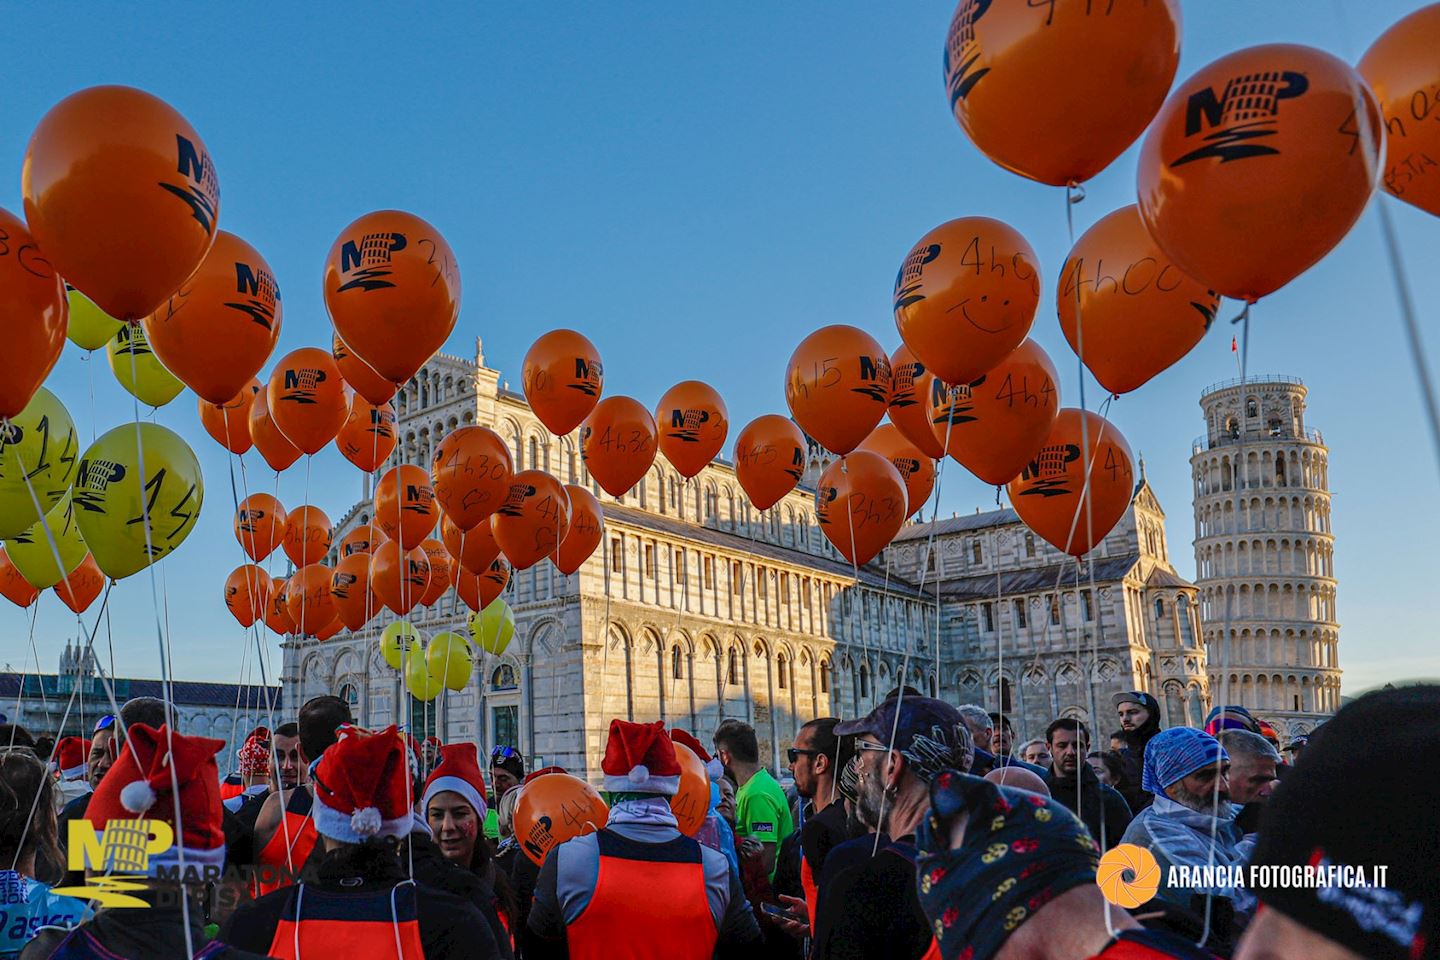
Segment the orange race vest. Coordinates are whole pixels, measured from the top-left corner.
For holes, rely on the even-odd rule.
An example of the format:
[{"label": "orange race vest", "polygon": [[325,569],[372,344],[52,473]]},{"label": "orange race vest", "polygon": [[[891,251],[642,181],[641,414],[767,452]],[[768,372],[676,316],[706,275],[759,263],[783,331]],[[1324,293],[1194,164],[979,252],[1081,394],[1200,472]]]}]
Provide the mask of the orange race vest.
[{"label": "orange race vest", "polygon": [[397,942],[401,960],[423,960],[424,956],[417,917],[415,884],[406,882],[389,889],[353,893],[323,890],[302,883],[289,891],[268,955],[283,960],[299,960],[303,958],[342,957],[346,960],[392,960],[397,957]]},{"label": "orange race vest", "polygon": [[242,782],[237,777],[234,782],[228,780],[222,780],[220,784],[220,794],[222,801],[232,798],[241,794],[245,788]]},{"label": "orange race vest", "polygon": [[[288,868],[296,874],[301,870],[319,839],[313,820],[309,815],[312,799],[309,793],[296,789],[292,793],[284,814],[284,823],[278,827],[271,839],[257,855],[257,864],[262,867]],[[274,882],[262,882],[257,878],[253,885],[256,898],[291,884],[291,880],[285,879]],[[288,836],[290,843],[287,855],[286,841]]]},{"label": "orange race vest", "polygon": [[809,923],[812,933],[815,929],[818,900],[818,889],[813,872],[808,861],[804,856],[802,851],[801,861],[800,880],[806,904]]},{"label": "orange race vest", "polygon": [[710,960],[719,934],[707,898],[702,849],[695,840],[683,836],[662,845],[634,842],[604,828],[596,834],[599,851],[598,879],[589,902],[578,918],[566,928],[570,960]]}]

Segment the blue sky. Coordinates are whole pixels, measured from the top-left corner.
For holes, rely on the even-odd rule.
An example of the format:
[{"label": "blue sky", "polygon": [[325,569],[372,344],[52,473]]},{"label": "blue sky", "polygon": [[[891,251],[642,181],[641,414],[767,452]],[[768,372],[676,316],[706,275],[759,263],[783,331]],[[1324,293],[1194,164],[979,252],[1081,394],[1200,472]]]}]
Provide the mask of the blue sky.
[{"label": "blue sky", "polygon": [[[9,91],[0,108],[0,206],[20,212],[20,164],[30,131],[53,102],[86,85],[114,82],[140,86],[174,103],[201,133],[220,169],[223,226],[255,244],[279,275],[286,310],[279,352],[330,342],[320,283],[325,253],[338,231],[362,212],[390,206],[411,210],[439,226],[463,268],[464,309],[447,351],[468,356],[481,336],[488,362],[517,384],[519,360],[538,333],[562,324],[588,333],[606,360],[606,390],[652,402],[676,380],[702,378],[722,390],[737,426],[764,412],[784,412],[782,369],[794,345],[815,326],[845,321],[868,329],[890,348],[899,343],[888,304],[895,269],[913,242],[937,223],[961,215],[997,216],[1018,228],[1039,253],[1045,287],[1033,335],[1062,369],[1062,400],[1076,403],[1077,369],[1053,314],[1054,280],[1067,249],[1063,192],[1019,179],[984,160],[949,116],[939,64],[951,3],[448,4],[448,14],[393,4],[351,3],[342,17],[303,5],[269,8],[262,17],[179,3],[130,8],[30,5],[10,10]],[[1436,473],[1373,208],[1327,259],[1258,306],[1252,327],[1250,372],[1299,374],[1310,387],[1308,421],[1330,444],[1346,693],[1390,679],[1440,675],[1433,620]],[[221,582],[238,560],[225,455],[202,431],[188,392],[155,416],[191,440],[207,476],[206,508],[188,542],[160,567],[177,677],[236,679],[244,635],[222,606]],[[1112,407],[1111,416],[1142,455],[1167,514],[1172,556],[1183,575],[1192,576],[1189,441],[1203,430],[1197,399],[1204,385],[1236,375],[1228,325],[1218,324],[1188,359]],[[1272,40],[1316,44],[1353,62],[1378,33],[1420,2],[1393,0],[1305,5],[1249,0],[1191,0],[1186,5],[1180,78],[1230,50]],[[87,360],[70,345],[49,382],[76,417],[84,440],[130,418],[131,405],[100,356]],[[158,676],[155,608],[144,576],[121,583],[111,600],[115,668],[126,676]],[[1422,262],[1440,237],[1438,220],[1398,203],[1394,209],[1435,364],[1440,277]],[[331,446],[313,460],[311,500],[338,518],[360,493],[360,476]],[[1134,196],[1134,148],[1088,185],[1088,199],[1075,209],[1077,233]],[[51,671],[75,620],[48,594],[34,634],[44,669]],[[952,464],[945,474],[943,512],[993,504],[993,492]],[[20,667],[29,614],[0,604],[1,660]],[[281,500],[304,502],[304,463],[281,477]],[[254,452],[246,457],[252,484],[265,468]]]}]

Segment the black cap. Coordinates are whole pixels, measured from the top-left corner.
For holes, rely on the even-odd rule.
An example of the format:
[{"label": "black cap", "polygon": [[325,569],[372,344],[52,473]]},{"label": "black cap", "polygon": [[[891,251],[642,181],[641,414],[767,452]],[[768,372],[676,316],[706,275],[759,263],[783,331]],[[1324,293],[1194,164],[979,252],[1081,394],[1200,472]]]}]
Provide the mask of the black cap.
[{"label": "black cap", "polygon": [[883,701],[864,718],[839,723],[833,732],[838,736],[869,734],[882,743],[890,743],[893,730],[893,748],[904,755],[917,776],[928,782],[943,769],[969,770],[973,762],[975,746],[958,710],[944,701],[926,697],[901,696]]}]

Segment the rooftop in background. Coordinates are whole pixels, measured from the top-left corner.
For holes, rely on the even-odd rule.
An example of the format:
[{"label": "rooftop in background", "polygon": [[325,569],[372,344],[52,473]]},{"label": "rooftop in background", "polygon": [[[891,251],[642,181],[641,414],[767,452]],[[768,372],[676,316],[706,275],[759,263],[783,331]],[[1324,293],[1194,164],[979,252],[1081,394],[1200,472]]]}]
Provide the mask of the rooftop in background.
[{"label": "rooftop in background", "polygon": [[1248,376],[1243,379],[1235,378],[1214,383],[1206,387],[1201,394],[1201,398],[1220,391],[1237,387],[1242,385],[1251,386],[1263,384],[1280,384],[1304,386],[1304,382],[1301,378],[1289,375],[1262,375]]},{"label": "rooftop in background", "polygon": [[928,521],[916,520],[906,524],[893,539],[895,543],[933,535],[938,536],[961,532],[1008,525],[1020,522],[1017,514],[1010,508],[1002,508],[971,514],[959,514],[937,521]]},{"label": "rooftop in background", "polygon": [[[174,681],[171,685],[174,703],[181,706],[223,706],[232,709],[236,704],[267,705],[267,700],[277,711],[281,706],[281,688],[277,686],[246,685],[188,681]],[[74,689],[75,675],[0,673],[0,702],[15,700],[23,696],[68,699]],[[152,697],[163,699],[163,681],[156,679],[113,678],[110,682],[116,702],[120,704],[135,697]],[[109,697],[103,684],[96,677],[81,677],[83,685],[80,695],[91,703],[104,702],[105,713],[109,708]]]}]

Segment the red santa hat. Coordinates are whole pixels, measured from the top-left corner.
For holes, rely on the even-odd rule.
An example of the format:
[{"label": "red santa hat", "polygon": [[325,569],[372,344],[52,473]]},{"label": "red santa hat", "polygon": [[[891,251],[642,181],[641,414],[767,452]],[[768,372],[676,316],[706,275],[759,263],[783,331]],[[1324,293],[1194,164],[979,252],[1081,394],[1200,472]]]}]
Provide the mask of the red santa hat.
[{"label": "red santa hat", "polygon": [[563,774],[568,773],[566,769],[560,766],[553,765],[537,769],[526,775],[521,784],[528,784],[533,780],[539,777],[554,774]]},{"label": "red santa hat", "polygon": [[188,870],[192,867],[223,866],[225,851],[219,778],[215,754],[225,746],[222,740],[171,733],[164,725],[158,731],[142,723],[132,725],[114,763],[93,794],[84,816],[100,831],[111,821],[149,819],[176,825],[177,785],[180,822],[174,847],[148,858],[149,873],[155,876],[157,867],[173,868],[183,862]]},{"label": "red santa hat", "polygon": [[611,792],[644,793],[673,796],[678,790],[681,770],[673,745],[661,721],[645,724],[632,723],[616,719],[611,722],[605,754],[601,764],[604,777],[604,789]]},{"label": "red santa hat", "polygon": [[51,764],[52,769],[58,770],[63,780],[77,780],[86,778],[88,770],[88,755],[91,744],[90,740],[76,736],[65,736],[56,745],[55,757]]},{"label": "red santa hat", "polygon": [[440,760],[425,783],[421,800],[421,809],[425,810],[434,794],[446,791],[454,792],[465,798],[475,811],[478,818],[482,820],[486,817],[485,785],[476,747],[474,743],[458,743],[440,746]]},{"label": "red santa hat", "polygon": [[392,724],[384,730],[373,733],[354,726],[341,726],[337,741],[323,752],[312,773],[314,800],[312,815],[317,831],[322,835],[341,842],[357,844],[376,837],[402,837],[409,833],[412,823],[412,812],[407,801],[409,781],[406,743]]},{"label": "red santa hat", "polygon": [[424,743],[432,746],[436,748],[439,748],[443,746],[442,742],[436,735],[430,735],[425,738]]},{"label": "red santa hat", "polygon": [[706,772],[710,781],[718,781],[723,777],[724,771],[723,765],[718,759],[711,756],[698,739],[688,732],[680,728],[673,728],[670,732],[672,741],[682,744],[694,752],[705,766]]}]

